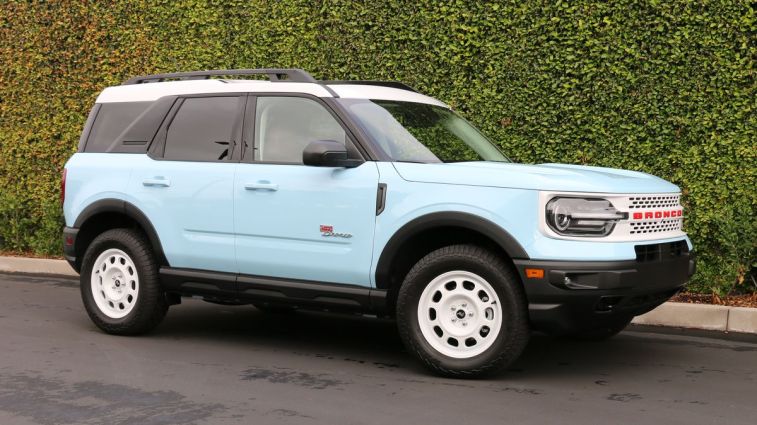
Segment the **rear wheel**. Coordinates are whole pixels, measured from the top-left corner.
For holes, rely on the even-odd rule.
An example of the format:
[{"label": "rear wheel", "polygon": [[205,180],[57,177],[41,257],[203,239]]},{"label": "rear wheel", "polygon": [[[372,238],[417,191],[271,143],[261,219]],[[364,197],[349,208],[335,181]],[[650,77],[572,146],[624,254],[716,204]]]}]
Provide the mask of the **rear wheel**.
[{"label": "rear wheel", "polygon": [[498,256],[480,247],[469,245],[454,245],[434,251],[419,261],[408,274],[398,294],[397,319],[400,334],[407,348],[428,367],[439,374],[454,377],[472,377],[496,371],[508,365],[518,358],[527,343],[529,331],[525,296],[519,281],[512,268]]},{"label": "rear wheel", "polygon": [[113,229],[105,232],[95,238],[86,251],[82,264],[80,283],[82,299],[90,319],[101,329],[110,334],[131,335],[148,332],[161,322],[168,308],[168,304],[159,282],[157,265],[149,244],[141,234],[133,230],[125,229]]}]

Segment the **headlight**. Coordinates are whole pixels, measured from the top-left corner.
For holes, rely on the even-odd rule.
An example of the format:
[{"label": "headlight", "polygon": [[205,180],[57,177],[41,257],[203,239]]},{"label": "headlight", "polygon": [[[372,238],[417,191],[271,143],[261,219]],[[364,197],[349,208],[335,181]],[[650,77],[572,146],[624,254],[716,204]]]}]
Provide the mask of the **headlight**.
[{"label": "headlight", "polygon": [[618,221],[627,218],[627,213],[622,213],[615,209],[611,202],[605,199],[597,198],[554,197],[546,204],[546,220],[549,227],[555,232],[561,235],[572,236],[603,237],[610,234]]}]

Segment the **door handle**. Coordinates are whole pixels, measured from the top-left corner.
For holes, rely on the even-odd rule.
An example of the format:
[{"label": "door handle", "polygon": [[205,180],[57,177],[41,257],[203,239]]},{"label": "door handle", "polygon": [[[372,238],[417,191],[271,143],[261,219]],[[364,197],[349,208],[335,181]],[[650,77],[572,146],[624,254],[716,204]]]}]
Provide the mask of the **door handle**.
[{"label": "door handle", "polygon": [[245,183],[244,187],[246,191],[247,190],[259,190],[278,191],[278,184],[272,183],[268,181],[262,180],[254,183]]},{"label": "door handle", "polygon": [[143,180],[143,186],[150,187],[169,187],[170,185],[170,180],[160,177],[155,177],[157,178]]}]

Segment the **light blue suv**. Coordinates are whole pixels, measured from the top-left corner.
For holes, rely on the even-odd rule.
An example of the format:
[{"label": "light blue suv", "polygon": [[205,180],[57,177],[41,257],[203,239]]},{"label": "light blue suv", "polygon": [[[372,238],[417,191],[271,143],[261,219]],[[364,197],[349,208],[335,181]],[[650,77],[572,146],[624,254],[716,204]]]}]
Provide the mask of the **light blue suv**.
[{"label": "light blue suv", "polygon": [[188,295],[223,304],[253,304],[264,310],[309,309],[358,312],[395,318],[406,348],[431,369],[447,376],[474,376],[502,368],[520,356],[532,329],[601,340],[622,330],[634,316],[649,311],[680,290],[695,270],[691,244],[683,230],[679,187],[656,177],[633,171],[559,164],[526,165],[513,163],[480,132],[443,103],[396,82],[358,81],[319,81],[297,68],[190,72],[137,77],[101,92],[88,118],[77,151],[67,163],[63,175],[65,226],[63,238],[65,257],[81,275],[81,292],[86,310],[96,325],[110,334],[139,334],[158,326],[169,307]]}]

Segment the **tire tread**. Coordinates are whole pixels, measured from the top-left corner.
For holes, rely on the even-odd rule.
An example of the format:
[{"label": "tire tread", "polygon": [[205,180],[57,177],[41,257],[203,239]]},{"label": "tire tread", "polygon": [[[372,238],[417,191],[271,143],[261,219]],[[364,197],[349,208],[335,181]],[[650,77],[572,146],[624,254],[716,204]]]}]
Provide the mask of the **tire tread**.
[{"label": "tire tread", "polygon": [[[87,248],[82,265],[81,284],[82,297],[88,314],[94,323],[106,333],[118,335],[137,335],[147,333],[156,327],[164,318],[168,308],[168,303],[163,292],[158,275],[159,268],[149,242],[142,234],[134,230],[122,228],[108,230],[97,236]],[[91,293],[91,271],[92,263],[102,251],[101,247],[106,248],[114,244],[126,247],[129,255],[136,266],[140,281],[139,296],[138,303],[129,315],[121,319],[110,319],[103,315],[95,304],[88,302],[86,290]]]},{"label": "tire tread", "polygon": [[[480,246],[467,244],[463,245],[451,245],[435,250],[424,257],[413,266],[405,278],[399,292],[396,309],[398,326],[400,335],[409,351],[423,362],[426,367],[441,375],[456,378],[471,378],[483,376],[497,371],[516,360],[528,342],[530,335],[525,294],[519,279],[514,269],[495,253]],[[519,303],[520,307],[514,313],[516,317],[516,324],[508,336],[508,343],[509,349],[500,351],[498,355],[488,360],[479,367],[463,370],[449,368],[427,356],[412,334],[411,328],[405,324],[408,319],[405,315],[411,297],[405,296],[407,292],[425,269],[441,261],[448,261],[453,258],[485,263],[493,265],[506,281],[510,283],[516,294],[523,302]]]}]

